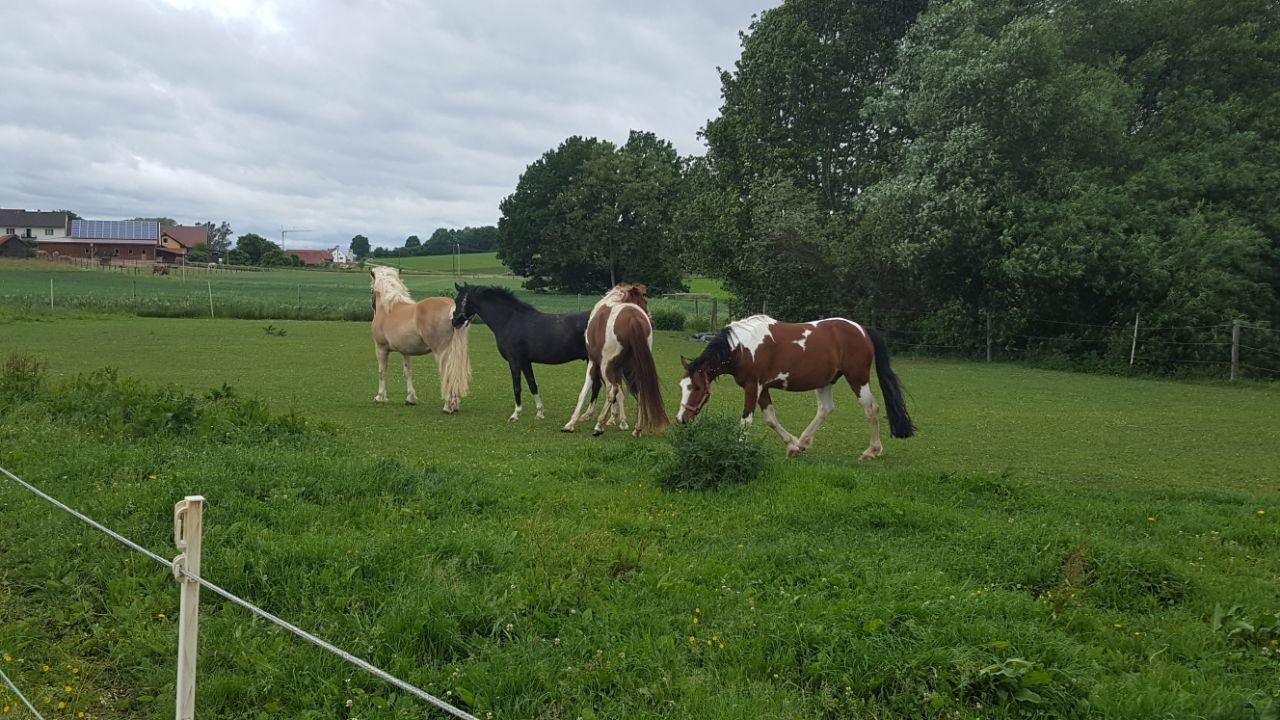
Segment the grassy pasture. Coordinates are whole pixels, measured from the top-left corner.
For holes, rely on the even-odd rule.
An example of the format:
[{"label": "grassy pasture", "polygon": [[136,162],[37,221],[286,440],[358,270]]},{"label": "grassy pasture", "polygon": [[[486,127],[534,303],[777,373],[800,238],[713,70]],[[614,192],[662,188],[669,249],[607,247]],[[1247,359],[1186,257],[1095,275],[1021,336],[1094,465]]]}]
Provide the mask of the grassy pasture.
[{"label": "grassy pasture", "polygon": [[[176,271],[169,276],[137,275],[32,261],[0,260],[0,305],[41,311],[49,306],[50,279],[53,283],[55,308],[138,314],[155,317],[208,317],[210,289],[216,317],[247,319],[369,320],[370,312],[368,273],[282,269],[209,275]],[[530,292],[521,289],[519,280],[511,276],[468,279],[471,283],[507,286],[536,307],[547,312],[574,312],[590,309],[596,297]],[[416,298],[451,292],[457,279],[428,268],[408,268],[402,277]],[[690,316],[694,314],[694,302],[654,299],[652,308],[675,307]],[[493,254],[483,254],[466,272],[483,273],[494,258]],[[398,259],[386,264],[398,264],[400,260],[439,260],[427,257]],[[702,317],[710,314],[704,302],[697,307]],[[715,286],[714,281],[698,280],[702,285]]]},{"label": "grassy pasture", "polygon": [[[446,274],[452,275],[455,271],[455,259],[453,255],[438,255],[397,258],[371,259],[372,262],[394,266],[406,271]],[[457,256],[461,274],[466,275],[511,275],[511,271],[497,259],[495,252],[461,254]]]},{"label": "grassy pasture", "polygon": [[[272,405],[332,424],[332,433],[249,441],[131,437],[30,404],[0,415],[0,462],[159,552],[172,555],[168,514],[172,501],[194,491],[209,497],[204,566],[209,578],[415,682],[497,718],[633,718],[1267,717],[1280,685],[1280,660],[1265,637],[1229,637],[1208,622],[1216,605],[1242,605],[1247,613],[1280,611],[1280,430],[1277,387],[1200,384],[1069,374],[1016,367],[903,359],[897,364],[922,434],[887,444],[883,461],[855,463],[867,440],[865,421],[846,390],[810,452],[786,462],[780,442],[758,423],[751,433],[775,455],[761,481],[712,493],[669,493],[652,482],[667,450],[661,438],[559,433],[581,380],[580,364],[537,369],[549,419],[508,425],[511,381],[485,327],[473,328],[474,391],[456,417],[439,414],[432,361],[416,361],[420,406],[372,406],[376,380],[367,327],[361,323],[277,322],[287,335],[267,335],[262,322],[173,320],[69,313],[0,315],[0,356],[14,351],[45,358],[54,382],[109,364],[129,376],[201,390],[227,383]],[[155,718],[170,716],[176,591],[170,578],[8,485],[0,488],[0,651],[13,658],[4,669],[37,696],[96,717]],[[424,717],[423,706],[206,596],[198,699],[202,714],[226,718],[335,717],[384,718]],[[654,344],[672,407],[678,355],[698,350],[678,333],[659,333]],[[779,397],[779,419],[795,432],[813,416],[812,395]],[[708,412],[737,415],[741,396],[724,380]],[[1036,693],[1040,703],[1000,698],[1018,688]],[[391,372],[390,397],[403,399],[403,381]]]}]

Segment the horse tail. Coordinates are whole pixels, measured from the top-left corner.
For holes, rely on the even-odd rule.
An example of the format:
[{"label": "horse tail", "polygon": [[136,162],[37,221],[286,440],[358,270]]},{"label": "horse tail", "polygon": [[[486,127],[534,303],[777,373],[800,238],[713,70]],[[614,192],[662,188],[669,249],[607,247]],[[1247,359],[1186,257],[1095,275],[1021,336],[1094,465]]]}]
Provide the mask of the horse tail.
[{"label": "horse tail", "polygon": [[889,354],[886,342],[880,332],[875,329],[869,329],[868,332],[874,346],[874,360],[881,391],[889,421],[891,436],[897,438],[908,438],[914,435],[916,428],[907,411],[902,389],[896,375],[891,368]]},{"label": "horse tail", "polygon": [[650,345],[650,335],[646,324],[644,333],[636,333],[630,355],[632,359],[624,373],[627,381],[633,388],[638,400],[637,432],[659,433],[670,427],[670,421],[666,413],[662,397],[661,384],[656,368]]},{"label": "horse tail", "polygon": [[471,375],[468,346],[469,325],[465,324],[459,328],[450,327],[448,344],[437,352],[440,359],[440,382],[442,399],[447,402],[468,395]]}]

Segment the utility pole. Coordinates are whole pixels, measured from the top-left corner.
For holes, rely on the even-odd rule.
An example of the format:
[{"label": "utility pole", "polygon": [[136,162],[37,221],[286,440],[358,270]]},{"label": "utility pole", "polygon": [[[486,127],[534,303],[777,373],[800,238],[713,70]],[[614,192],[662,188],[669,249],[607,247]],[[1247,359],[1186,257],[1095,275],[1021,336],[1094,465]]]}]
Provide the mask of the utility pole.
[{"label": "utility pole", "polygon": [[454,254],[455,262],[455,277],[460,277],[460,243],[455,240],[455,250]]},{"label": "utility pole", "polygon": [[280,230],[281,241],[280,244],[281,250],[284,250],[286,241],[287,235],[292,234],[299,233],[312,232],[308,229],[296,228],[286,228],[282,226]]}]

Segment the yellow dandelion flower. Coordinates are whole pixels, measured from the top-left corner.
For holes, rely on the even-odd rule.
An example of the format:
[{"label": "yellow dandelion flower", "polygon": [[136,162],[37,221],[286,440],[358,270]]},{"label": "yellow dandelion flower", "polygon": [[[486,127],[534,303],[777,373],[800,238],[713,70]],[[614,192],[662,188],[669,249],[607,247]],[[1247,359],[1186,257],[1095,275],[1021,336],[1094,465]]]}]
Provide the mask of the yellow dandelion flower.
[{"label": "yellow dandelion flower", "polygon": [[744,545],[742,544],[738,544],[737,547],[740,550],[744,549]]},{"label": "yellow dandelion flower", "polygon": [[1257,515],[1260,516],[1264,516],[1266,513],[1265,509],[1260,509],[1258,510],[1257,511]]},{"label": "yellow dandelion flower", "polygon": [[79,669],[75,667],[71,667],[70,670],[72,674],[77,674],[79,671]]},{"label": "yellow dandelion flower", "polygon": [[714,641],[718,640],[718,636],[715,634],[713,634],[711,639]]},{"label": "yellow dandelion flower", "polygon": [[153,474],[149,475],[149,477],[150,480],[155,480],[157,479],[157,475]]},{"label": "yellow dandelion flower", "polygon": [[50,666],[46,665],[42,665],[41,670],[42,672],[46,672],[46,673],[50,671]]},{"label": "yellow dandelion flower", "polygon": [[1141,632],[1139,631],[1134,631],[1133,634],[1136,637],[1141,635]]},{"label": "yellow dandelion flower", "polygon": [[699,618],[695,616],[692,619],[693,624],[698,624],[699,622]]},{"label": "yellow dandelion flower", "polygon": [[2,659],[6,662],[11,662],[12,658],[9,654],[5,654]]},{"label": "yellow dandelion flower", "polygon": [[706,642],[707,645],[710,646],[712,645],[712,641],[708,639]]},{"label": "yellow dandelion flower", "polygon": [[84,711],[80,711],[77,715],[78,718],[83,718],[85,717],[85,713]]},{"label": "yellow dandelion flower", "polygon": [[700,614],[701,612],[700,608],[695,607],[695,614]]},{"label": "yellow dandelion flower", "polygon": [[1156,518],[1153,516],[1149,516],[1148,515],[1147,520],[1150,524],[1156,522]]},{"label": "yellow dandelion flower", "polygon": [[691,643],[696,643],[696,637],[691,635],[690,637],[689,635],[688,641]]},{"label": "yellow dandelion flower", "polygon": [[724,643],[719,643],[719,649],[724,649],[725,647]]},{"label": "yellow dandelion flower", "polygon": [[10,713],[11,709],[10,706],[6,705],[1,709],[0,708],[0,713],[6,714]]},{"label": "yellow dandelion flower", "polygon": [[1121,623],[1115,623],[1114,626],[1117,629],[1123,629],[1124,625]]},{"label": "yellow dandelion flower", "polygon": [[66,704],[64,701],[60,701],[57,706],[59,710],[65,708]]}]

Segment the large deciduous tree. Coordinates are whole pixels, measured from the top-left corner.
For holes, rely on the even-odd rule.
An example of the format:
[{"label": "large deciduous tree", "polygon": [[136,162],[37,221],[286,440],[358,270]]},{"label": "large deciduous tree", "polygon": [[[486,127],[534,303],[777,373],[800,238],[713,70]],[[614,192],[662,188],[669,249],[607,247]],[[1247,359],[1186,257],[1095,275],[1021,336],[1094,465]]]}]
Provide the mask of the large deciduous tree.
[{"label": "large deciduous tree", "polygon": [[672,145],[650,133],[633,131],[622,147],[593,138],[571,137],[525,169],[514,193],[503,201],[498,228],[498,257],[517,274],[526,275],[529,288],[593,293],[623,280],[644,281],[656,291],[681,289],[681,254],[673,227],[680,197],[681,161]]},{"label": "large deciduous tree", "polygon": [[370,243],[368,238],[363,235],[356,235],[351,239],[349,248],[353,256],[359,260],[364,258],[370,254]]}]

